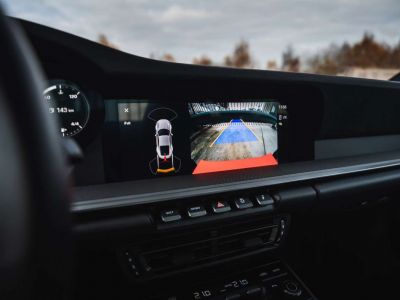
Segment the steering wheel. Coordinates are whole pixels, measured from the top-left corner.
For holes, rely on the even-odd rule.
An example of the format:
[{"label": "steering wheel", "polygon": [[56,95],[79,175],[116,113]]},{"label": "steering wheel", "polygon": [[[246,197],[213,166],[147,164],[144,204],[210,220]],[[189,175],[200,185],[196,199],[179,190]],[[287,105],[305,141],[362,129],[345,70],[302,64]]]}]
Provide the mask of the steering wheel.
[{"label": "steering wheel", "polygon": [[34,55],[17,23],[4,16],[0,7],[0,216],[0,299],[64,299],[69,288],[71,271],[71,241],[69,217],[69,199],[70,192],[67,182],[67,170],[62,150],[61,139],[56,130],[55,121],[50,118],[41,95],[43,90],[43,77]]}]

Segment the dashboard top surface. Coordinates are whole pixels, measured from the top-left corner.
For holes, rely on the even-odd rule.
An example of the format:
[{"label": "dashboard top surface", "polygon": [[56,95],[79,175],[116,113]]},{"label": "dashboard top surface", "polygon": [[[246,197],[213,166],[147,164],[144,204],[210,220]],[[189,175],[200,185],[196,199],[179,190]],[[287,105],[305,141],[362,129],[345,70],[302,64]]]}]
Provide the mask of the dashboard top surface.
[{"label": "dashboard top surface", "polygon": [[[109,48],[70,34],[25,21],[20,21],[36,51],[48,79],[61,79],[75,83],[85,92],[92,109],[86,130],[76,138],[83,150],[85,157],[83,162],[75,168],[76,202],[72,204],[72,210],[79,211],[117,207],[148,202],[238,190],[242,188],[269,187],[281,184],[363,172],[399,166],[399,152],[358,155],[353,150],[351,158],[346,158],[346,142],[341,152],[342,158],[334,158],[334,153],[328,153],[329,160],[315,160],[315,142],[323,140],[396,135],[400,133],[400,123],[395,112],[400,110],[400,84],[396,82],[260,70],[248,70],[220,67],[199,66],[158,61],[140,57]],[[214,101],[237,101],[260,98],[277,100],[288,105],[289,123],[283,149],[288,150],[279,166],[197,176],[183,175],[173,177],[138,180],[108,180],[107,168],[110,164],[104,149],[114,146],[108,139],[105,107],[113,100],[152,101],[162,105],[187,103],[199,99],[210,99]],[[399,150],[396,145],[386,151]]]}]

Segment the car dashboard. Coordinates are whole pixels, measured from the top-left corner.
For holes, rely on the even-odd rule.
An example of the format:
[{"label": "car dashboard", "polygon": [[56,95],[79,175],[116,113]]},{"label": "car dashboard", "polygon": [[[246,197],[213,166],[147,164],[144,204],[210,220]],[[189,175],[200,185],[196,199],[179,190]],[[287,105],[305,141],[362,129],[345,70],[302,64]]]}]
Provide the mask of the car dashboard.
[{"label": "car dashboard", "polygon": [[[400,85],[396,82],[267,71],[189,65],[151,60],[132,55],[59,31],[21,20],[49,82],[42,93],[51,114],[58,116],[60,136],[74,141],[82,151],[83,157],[70,168],[75,198],[71,205],[75,233],[83,253],[81,283],[94,276],[88,286],[95,286],[101,280],[92,274],[102,271],[98,264],[105,252],[109,255],[107,261],[122,280],[108,278],[103,296],[113,294],[117,287],[123,294],[138,295],[144,299],[316,299],[312,292],[325,294],[310,284],[318,278],[308,279],[307,286],[293,270],[297,268],[308,278],[304,266],[288,254],[314,225],[317,219],[374,208],[385,203],[397,192],[400,181],[400,123],[396,112],[400,111]],[[88,296],[90,288],[83,288],[80,297]],[[149,293],[150,286],[157,286],[158,292]],[[314,258],[307,256],[304,260],[311,265]],[[186,287],[178,286],[180,279]]]}]

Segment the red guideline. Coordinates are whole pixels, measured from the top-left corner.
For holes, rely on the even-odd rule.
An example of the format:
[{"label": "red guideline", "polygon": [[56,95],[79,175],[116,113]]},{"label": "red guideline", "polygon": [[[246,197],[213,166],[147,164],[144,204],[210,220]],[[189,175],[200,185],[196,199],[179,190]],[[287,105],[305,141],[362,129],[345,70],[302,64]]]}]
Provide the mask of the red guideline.
[{"label": "red guideline", "polygon": [[193,174],[201,174],[215,172],[231,170],[235,170],[251,168],[269,166],[274,166],[279,164],[272,154],[268,154],[263,156],[255,158],[250,158],[237,160],[219,161],[212,161],[200,160],[197,166],[193,172]]}]

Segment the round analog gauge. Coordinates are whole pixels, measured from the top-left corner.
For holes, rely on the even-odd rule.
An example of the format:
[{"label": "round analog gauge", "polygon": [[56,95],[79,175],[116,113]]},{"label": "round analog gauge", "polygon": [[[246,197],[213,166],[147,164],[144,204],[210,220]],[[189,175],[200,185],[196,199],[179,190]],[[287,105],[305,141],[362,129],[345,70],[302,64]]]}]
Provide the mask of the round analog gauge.
[{"label": "round analog gauge", "polygon": [[47,88],[43,93],[44,98],[48,105],[49,114],[56,114],[59,119],[60,128],[59,129],[62,136],[74,136],[83,130],[89,120],[90,108],[89,103],[86,97],[80,89],[74,84],[63,82],[57,82]]}]

